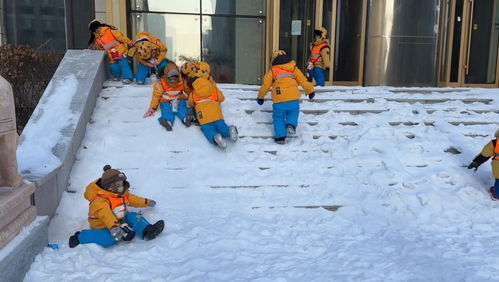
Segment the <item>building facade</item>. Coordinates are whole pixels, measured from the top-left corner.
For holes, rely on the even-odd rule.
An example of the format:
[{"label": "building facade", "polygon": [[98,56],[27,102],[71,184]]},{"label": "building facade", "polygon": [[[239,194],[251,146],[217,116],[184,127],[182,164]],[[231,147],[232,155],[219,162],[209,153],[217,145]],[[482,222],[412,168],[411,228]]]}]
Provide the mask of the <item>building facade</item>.
[{"label": "building facade", "polygon": [[178,62],[190,59],[208,61],[212,67],[215,79],[220,82],[259,84],[265,71],[269,68],[272,50],[283,49],[289,53],[301,69],[305,70],[314,28],[322,26],[326,28],[332,45],[331,67],[327,74],[327,85],[382,85],[407,86],[498,87],[499,0],[480,1],[476,0],[184,0],[180,1],[150,0],[95,0],[95,15],[102,20],[117,27],[131,37],[138,32],[145,30],[160,38],[168,47],[168,58]]}]

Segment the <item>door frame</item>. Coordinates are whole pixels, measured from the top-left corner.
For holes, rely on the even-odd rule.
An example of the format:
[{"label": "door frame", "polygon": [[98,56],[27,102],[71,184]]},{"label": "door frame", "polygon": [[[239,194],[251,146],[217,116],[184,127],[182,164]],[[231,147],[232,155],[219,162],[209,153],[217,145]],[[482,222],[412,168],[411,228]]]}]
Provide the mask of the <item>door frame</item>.
[{"label": "door frame", "polygon": [[[458,70],[458,82],[450,82],[451,62],[454,36],[453,32],[456,15],[455,14],[456,0],[449,0],[449,2],[445,1],[442,1],[441,6],[441,11],[446,11],[441,14],[439,33],[442,35],[439,39],[439,62],[437,70],[437,79],[439,87],[470,87],[493,88],[497,88],[499,85],[499,47],[497,51],[498,55],[496,61],[496,74],[495,83],[488,84],[480,83],[466,83],[466,75],[467,61],[470,55],[471,41],[470,35],[472,31],[472,24],[473,2],[476,0],[463,0],[462,30],[461,35]],[[443,81],[440,76],[442,67],[446,67]],[[449,20],[449,24],[447,28],[444,24],[446,20]],[[449,16],[448,16],[446,10],[450,6]],[[448,42],[447,47],[445,46],[444,39]]]},{"label": "door frame", "polygon": [[[333,81],[334,73],[334,59],[336,42],[334,40],[331,48],[330,57],[330,66],[329,75],[326,79],[326,85],[358,86],[363,84],[364,75],[365,53],[366,32],[368,0],[362,0],[363,2],[362,6],[361,41],[361,46],[359,52],[359,75],[357,81]],[[280,29],[279,25],[280,15],[280,6],[281,0],[269,0],[268,3],[270,10],[269,16],[271,16],[271,28],[269,27],[268,32],[272,34],[269,38],[272,43],[267,45],[268,47],[267,54],[269,59],[273,50],[279,49],[279,35]],[[332,40],[336,38],[336,33],[337,9],[338,0],[315,0],[315,14],[314,27],[317,28],[323,26],[323,13],[324,1],[333,1],[332,9],[333,9],[330,26],[332,26],[331,35]],[[266,62],[267,70],[270,63],[268,58]]]}]

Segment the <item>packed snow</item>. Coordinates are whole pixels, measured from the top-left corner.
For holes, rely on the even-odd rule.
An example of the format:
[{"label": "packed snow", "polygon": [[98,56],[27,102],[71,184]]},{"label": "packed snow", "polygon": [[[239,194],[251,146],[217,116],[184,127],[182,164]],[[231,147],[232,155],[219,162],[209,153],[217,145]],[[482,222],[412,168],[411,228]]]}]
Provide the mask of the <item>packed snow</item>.
[{"label": "packed snow", "polygon": [[[152,91],[151,86],[122,85],[109,81],[101,93],[72,171],[69,186],[49,227],[49,242],[61,245],[59,250],[47,248],[37,256],[24,281],[374,281],[499,281],[499,203],[491,201],[486,189],[493,184],[489,161],[474,172],[465,167],[492,137],[498,126],[498,110],[497,90],[369,87],[327,87],[318,89],[314,102],[303,97],[297,136],[280,145],[274,143],[270,99],[261,107],[255,102],[258,86],[221,85],[227,100],[222,104],[227,123],[237,125],[241,139],[223,151],[208,143],[198,127],[185,128],[177,118],[172,132],[168,132],[157,123],[158,111],[153,118],[142,118],[149,104]],[[152,241],[135,240],[105,249],[93,244],[68,248],[68,239],[75,231],[87,228],[88,202],[82,197],[86,185],[100,176],[105,163],[124,170],[131,184],[133,193],[156,200],[157,207],[143,209],[144,216],[152,222],[163,218],[167,224],[164,233]]]}]

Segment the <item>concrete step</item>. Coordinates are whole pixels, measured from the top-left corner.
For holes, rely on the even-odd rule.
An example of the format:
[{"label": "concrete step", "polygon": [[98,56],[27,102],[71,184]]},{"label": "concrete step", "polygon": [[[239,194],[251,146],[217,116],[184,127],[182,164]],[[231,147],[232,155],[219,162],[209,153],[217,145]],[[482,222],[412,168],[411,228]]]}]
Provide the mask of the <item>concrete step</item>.
[{"label": "concrete step", "polygon": [[313,209],[322,208],[326,210],[334,212],[338,210],[338,209],[342,207],[341,205],[304,205],[302,206],[272,206],[264,207],[256,206],[251,208],[253,209],[257,209],[266,208],[270,209],[281,208],[290,208]]},{"label": "concrete step", "polygon": [[28,209],[31,205],[31,196],[35,190],[35,185],[32,183],[22,185],[20,188],[14,188],[7,190],[0,191],[0,230],[1,230],[22,213]]},{"label": "concrete step", "polygon": [[35,218],[37,213],[35,206],[31,206],[25,210],[13,220],[5,226],[0,230],[0,249],[7,245],[20,231],[22,228],[28,226]]}]

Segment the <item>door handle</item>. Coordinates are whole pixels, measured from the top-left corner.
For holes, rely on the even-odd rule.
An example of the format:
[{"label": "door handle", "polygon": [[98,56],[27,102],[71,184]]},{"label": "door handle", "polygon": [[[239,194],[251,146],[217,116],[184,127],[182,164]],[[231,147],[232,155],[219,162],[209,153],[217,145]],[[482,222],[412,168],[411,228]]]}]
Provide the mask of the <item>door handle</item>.
[{"label": "door handle", "polygon": [[473,20],[474,4],[474,0],[469,0],[471,4],[470,20],[469,24],[469,28],[467,50],[466,63],[465,74],[468,75],[469,71],[470,53],[471,43],[473,27]]}]

